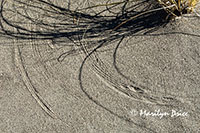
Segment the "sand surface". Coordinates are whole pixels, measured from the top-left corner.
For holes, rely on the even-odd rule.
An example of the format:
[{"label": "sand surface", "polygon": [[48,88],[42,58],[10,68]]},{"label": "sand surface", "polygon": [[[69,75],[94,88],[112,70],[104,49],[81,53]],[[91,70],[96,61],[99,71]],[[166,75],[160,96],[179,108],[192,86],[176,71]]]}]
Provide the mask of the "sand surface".
[{"label": "sand surface", "polygon": [[[0,133],[137,133],[148,133],[152,132],[167,133],[200,132],[199,124],[200,120],[200,29],[199,25],[200,19],[191,15],[184,16],[166,24],[161,24],[162,13],[143,16],[129,22],[122,26],[115,32],[110,32],[119,22],[118,16],[121,20],[126,20],[129,16],[134,15],[131,11],[124,18],[119,16],[122,14],[123,6],[118,6],[108,10],[105,6],[88,9],[78,10],[82,8],[106,2],[102,0],[95,2],[91,0],[86,1],[78,0],[74,1],[66,0],[38,0],[34,2],[27,0],[5,0],[1,5],[0,60]],[[140,11],[146,4],[134,9],[134,11]],[[129,5],[131,10],[136,2]],[[149,116],[146,112],[150,112]],[[98,11],[99,14],[95,16]]]}]

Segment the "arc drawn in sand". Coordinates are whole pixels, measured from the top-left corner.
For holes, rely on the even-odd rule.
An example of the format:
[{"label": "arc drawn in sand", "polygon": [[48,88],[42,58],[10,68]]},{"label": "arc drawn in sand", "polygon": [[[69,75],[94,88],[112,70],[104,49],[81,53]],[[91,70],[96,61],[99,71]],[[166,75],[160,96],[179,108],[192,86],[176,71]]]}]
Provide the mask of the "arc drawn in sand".
[{"label": "arc drawn in sand", "polygon": [[[151,89],[146,90],[133,81],[125,78],[115,71],[109,71],[108,65],[102,60],[98,54],[98,50],[103,47],[116,40],[120,40],[117,47],[119,46],[124,37],[138,35],[144,35],[152,32],[167,23],[167,21],[163,21],[166,16],[164,15],[165,11],[150,12],[150,13],[143,16],[139,16],[133,20],[118,28],[115,32],[111,33],[110,31],[126,19],[132,16],[139,14],[137,5],[145,11],[157,8],[154,4],[144,1],[134,4],[127,9],[126,8],[126,3],[124,2],[124,7],[119,11],[117,15],[113,13],[113,16],[101,16],[102,11],[95,14],[96,15],[91,15],[79,12],[71,11],[53,4],[53,3],[40,0],[33,2],[26,0],[17,0],[11,4],[11,8],[4,6],[8,3],[4,0],[1,3],[1,29],[5,35],[26,41],[34,40],[51,40],[52,42],[61,44],[61,49],[68,47],[74,49],[61,54],[58,58],[59,61],[64,61],[64,59],[74,54],[85,53],[86,57],[82,56],[84,60],[81,67],[82,69],[87,60],[92,69],[101,80],[110,88],[118,93],[134,100],[156,104],[171,105],[172,101],[180,103],[174,98],[169,98],[159,97],[151,94]],[[21,74],[26,85],[32,95],[44,110],[53,117],[56,116],[50,108],[44,101],[31,84],[24,69],[22,61],[20,57],[20,51],[19,47],[16,47],[16,57]],[[6,16],[8,14],[17,15],[21,18],[20,22],[10,17]],[[116,5],[112,5],[109,10],[109,13]],[[35,29],[29,29],[26,25],[30,25]],[[124,78],[125,83],[117,79]],[[81,85],[81,68],[79,78]],[[153,19],[160,14],[160,18],[156,19]],[[53,23],[48,21],[48,19],[54,20]],[[46,59],[52,55],[50,54],[46,57]],[[31,16],[31,12],[36,14]],[[39,48],[39,46],[34,46],[35,48]],[[16,9],[15,13],[12,8]],[[147,6],[143,6],[144,2]],[[54,47],[53,43],[50,47]],[[102,108],[104,106],[99,104]],[[69,30],[73,30],[70,33]],[[76,42],[75,45],[72,43]],[[39,16],[38,18],[34,16]]]}]

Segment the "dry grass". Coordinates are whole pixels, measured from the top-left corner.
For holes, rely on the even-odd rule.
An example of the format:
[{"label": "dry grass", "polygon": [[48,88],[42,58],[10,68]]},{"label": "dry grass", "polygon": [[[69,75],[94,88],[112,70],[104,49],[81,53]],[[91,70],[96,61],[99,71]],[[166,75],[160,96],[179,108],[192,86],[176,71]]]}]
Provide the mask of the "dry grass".
[{"label": "dry grass", "polygon": [[[183,15],[184,14],[190,14],[194,12],[198,17],[199,15],[195,9],[196,6],[199,1],[200,0],[156,0],[155,5],[156,3],[161,6],[160,7],[150,10],[142,12],[141,13],[134,16],[124,21],[115,27],[112,31],[116,30],[117,29],[128,22],[135,19],[136,18],[143,15],[157,11],[161,10],[165,10],[168,14],[169,15],[165,18],[171,20],[175,18]],[[128,4],[133,2],[137,2],[137,0],[129,0],[125,1],[117,2],[103,4],[95,5],[83,9],[88,9],[100,7],[104,6],[107,7],[115,5]]]},{"label": "dry grass", "polygon": [[195,7],[197,4],[198,0],[158,0],[159,4],[162,5],[169,14],[175,17],[178,16],[182,16],[180,15],[185,14],[193,12]]}]

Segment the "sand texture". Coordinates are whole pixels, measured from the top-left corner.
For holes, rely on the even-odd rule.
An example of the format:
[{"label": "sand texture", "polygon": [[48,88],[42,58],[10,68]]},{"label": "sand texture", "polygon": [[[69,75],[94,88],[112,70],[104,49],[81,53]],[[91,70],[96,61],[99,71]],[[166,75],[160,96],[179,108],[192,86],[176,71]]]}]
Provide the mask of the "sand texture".
[{"label": "sand texture", "polygon": [[[167,22],[167,13],[163,10],[154,11],[137,15],[141,12],[147,11],[158,8],[155,1],[122,2],[104,5],[107,2],[103,0],[96,1],[86,0],[1,0],[0,21],[0,133],[149,133],[153,132],[158,133],[195,133],[200,132],[200,28],[200,19],[195,14],[185,15]],[[107,3],[117,2],[113,0]],[[100,6],[94,6],[98,4],[103,4]],[[123,24],[121,24],[127,20],[130,20]]]}]

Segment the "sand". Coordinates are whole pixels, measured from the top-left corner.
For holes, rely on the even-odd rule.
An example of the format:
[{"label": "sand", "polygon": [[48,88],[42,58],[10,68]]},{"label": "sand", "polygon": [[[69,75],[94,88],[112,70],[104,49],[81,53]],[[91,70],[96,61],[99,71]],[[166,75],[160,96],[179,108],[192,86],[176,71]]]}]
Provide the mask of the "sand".
[{"label": "sand", "polygon": [[[156,14],[132,21],[124,25],[115,32],[110,33],[110,29],[114,28],[110,19],[105,17],[117,13],[121,8],[117,7],[110,10],[110,12],[103,12],[104,17],[92,17],[87,14],[95,15],[95,12],[101,11],[105,7],[97,7],[93,9],[84,9],[82,14],[74,13],[74,17],[70,17],[69,10],[64,9],[76,10],[80,8],[87,7],[99,3],[106,3],[103,0],[98,2],[86,1],[79,0],[75,1],[57,0],[50,4],[50,1],[45,1],[31,2],[27,0],[22,0],[16,1],[12,0],[5,3],[2,14],[8,22],[23,27],[18,27],[11,25],[1,18],[1,20],[0,49],[0,133],[99,133],[103,132],[108,133],[148,133],[152,132],[165,133],[170,132],[174,133],[181,132],[196,132],[200,131],[199,125],[200,121],[200,42],[199,18],[190,15],[186,15],[170,22],[166,24],[160,25],[160,17]],[[104,41],[104,45],[94,51],[90,56],[86,56],[83,51],[86,48],[85,52],[91,52],[102,43]],[[10,32],[5,33],[2,28]],[[79,39],[81,40],[82,47],[81,49]],[[79,22],[79,27],[75,24]],[[75,45],[71,40],[75,40]],[[23,16],[23,15],[31,17],[29,18]],[[26,32],[23,28],[28,29]]]}]

